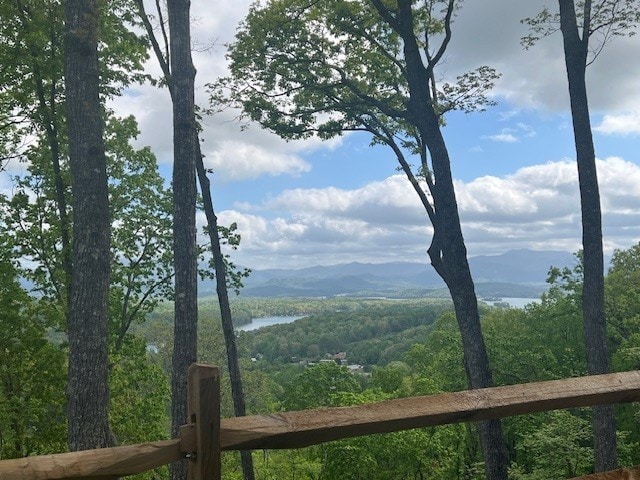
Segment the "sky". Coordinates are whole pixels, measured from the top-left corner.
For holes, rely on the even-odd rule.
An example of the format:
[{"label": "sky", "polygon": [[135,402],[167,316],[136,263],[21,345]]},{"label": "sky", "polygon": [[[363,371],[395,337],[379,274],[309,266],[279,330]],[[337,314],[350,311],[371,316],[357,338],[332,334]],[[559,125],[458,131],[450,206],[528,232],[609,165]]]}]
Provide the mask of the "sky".
[{"label": "sky", "polygon": [[[453,39],[439,74],[445,77],[488,64],[502,73],[491,95],[498,105],[482,113],[448,115],[444,133],[450,153],[457,197],[469,256],[499,254],[516,248],[577,251],[581,246],[580,208],[568,93],[560,32],[525,51],[519,41],[528,30],[519,20],[536,15],[546,3],[542,1],[485,0],[464,2],[453,26]],[[236,222],[243,240],[233,260],[251,268],[293,268],[349,262],[426,261],[432,229],[418,199],[405,177],[398,174],[395,156],[385,147],[369,147],[369,137],[363,132],[324,142],[315,139],[287,143],[255,125],[241,131],[232,111],[204,119],[203,146],[206,167],[213,169],[212,194],[221,224]],[[587,77],[602,200],[605,251],[630,247],[640,240],[640,64],[640,37],[616,38],[589,68]],[[242,0],[232,2],[192,0],[194,62],[197,69],[197,103],[207,105],[205,84],[226,73],[225,45],[232,41],[238,24],[247,13],[249,2]],[[151,145],[167,175],[171,169],[171,106],[167,92],[143,85],[114,102],[117,112],[136,114],[141,127],[140,145]]]},{"label": "sky", "polygon": [[[469,255],[496,254],[518,248],[577,251],[580,247],[581,228],[576,165],[560,32],[525,51],[519,43],[527,28],[519,20],[535,15],[545,5],[545,1],[469,0],[464,3],[453,26],[453,39],[439,74],[445,77],[488,64],[503,74],[491,94],[497,105],[482,113],[448,115],[444,133],[450,153],[457,198]],[[232,111],[204,118],[203,145],[206,166],[213,169],[212,192],[219,220],[224,224],[237,223],[243,241],[233,260],[250,268],[294,268],[350,262],[425,261],[432,231],[418,198],[405,178],[397,173],[394,155],[385,147],[370,147],[368,135],[359,132],[326,142],[313,139],[287,143],[254,125],[242,131]],[[616,38],[589,69],[587,78],[602,200],[605,252],[635,245],[640,239],[640,80],[640,36]],[[206,84],[226,73],[225,45],[233,40],[237,25],[248,11],[249,1],[192,0],[191,7],[198,105],[207,106]],[[112,105],[118,114],[135,114],[142,130],[136,144],[152,146],[163,172],[170,176],[172,152],[171,103],[167,92],[147,84],[130,89]],[[157,72],[157,65],[150,59],[148,70]],[[547,2],[550,9],[558,7],[556,2]]]}]

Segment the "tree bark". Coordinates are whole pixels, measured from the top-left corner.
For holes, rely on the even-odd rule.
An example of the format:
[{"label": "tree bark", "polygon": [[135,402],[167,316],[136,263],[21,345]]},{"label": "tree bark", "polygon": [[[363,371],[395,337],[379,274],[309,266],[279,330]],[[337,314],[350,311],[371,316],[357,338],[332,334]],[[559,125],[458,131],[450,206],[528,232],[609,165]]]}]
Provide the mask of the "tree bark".
[{"label": "tree bark", "polygon": [[[589,374],[609,373],[609,360],[607,343],[604,301],[604,271],[601,212],[594,146],[590,121],[585,76],[587,63],[589,32],[583,30],[581,39],[579,35],[574,0],[559,0],[560,15],[575,142],[581,204],[584,276],[582,300],[584,330],[587,359],[587,367]],[[613,406],[594,407],[592,420],[594,435],[595,471],[599,472],[616,469],[616,424]]]},{"label": "tree bark", "polygon": [[111,445],[108,418],[108,360],[107,333],[110,245],[110,228],[106,165],[103,137],[103,123],[100,103],[97,46],[97,32],[99,13],[97,0],[67,0],[65,8],[66,25],[65,40],[65,82],[70,164],[72,176],[73,210],[73,264],[68,316],[69,360],[67,393],[68,397],[68,442],[70,450],[77,450],[104,447]]},{"label": "tree bark", "polygon": [[[225,339],[235,416],[246,416],[243,391],[230,307],[229,304],[224,261],[221,251],[218,233],[217,220],[210,192],[210,183],[207,177],[202,160],[202,156],[196,131],[194,127],[194,136],[196,169],[201,188],[216,273],[217,289],[221,313],[223,331]],[[163,54],[145,10],[143,0],[136,0],[141,18],[145,26],[155,54],[168,84],[174,106],[177,100],[175,89],[171,88],[173,84],[173,72],[174,65],[169,65]],[[254,480],[254,475],[252,457],[250,451],[241,451],[241,460],[244,480]]]},{"label": "tree bark", "polygon": [[[464,361],[469,387],[473,389],[493,386],[492,375],[482,333],[475,289],[467,259],[467,253],[462,232],[451,172],[449,155],[440,127],[439,116],[435,109],[429,88],[429,74],[423,63],[413,29],[412,1],[398,0],[397,28],[404,42],[404,52],[409,90],[409,121],[416,126],[431,155],[434,181],[432,193],[434,210],[433,221],[434,235],[428,252],[433,266],[447,285],[451,294],[462,340]],[[484,456],[486,477],[492,480],[506,480],[509,462],[499,420],[491,420],[478,423],[481,444]]]},{"label": "tree bark", "polygon": [[[207,221],[216,278],[216,289],[220,308],[223,333],[225,340],[234,412],[236,417],[246,416],[246,411],[242,380],[238,357],[235,334],[230,306],[226,277],[226,269],[219,237],[217,221],[210,191],[210,183],[204,167],[201,154],[198,155],[197,162],[197,170]],[[247,450],[241,450],[241,462],[244,480],[251,480],[255,478],[251,453]]]},{"label": "tree bark", "polygon": [[[172,363],[172,433],[175,438],[178,434],[180,425],[187,421],[187,373],[189,365],[197,359],[197,260],[195,219],[196,197],[195,169],[197,149],[196,144],[197,137],[195,116],[194,93],[195,70],[191,57],[190,20],[189,16],[190,4],[189,0],[168,0],[167,5],[170,34],[171,93],[173,104],[173,130],[174,152],[173,183],[174,220],[173,228],[174,242],[175,295],[174,344]],[[187,466],[185,461],[171,465],[171,475],[174,480],[186,478]]]}]

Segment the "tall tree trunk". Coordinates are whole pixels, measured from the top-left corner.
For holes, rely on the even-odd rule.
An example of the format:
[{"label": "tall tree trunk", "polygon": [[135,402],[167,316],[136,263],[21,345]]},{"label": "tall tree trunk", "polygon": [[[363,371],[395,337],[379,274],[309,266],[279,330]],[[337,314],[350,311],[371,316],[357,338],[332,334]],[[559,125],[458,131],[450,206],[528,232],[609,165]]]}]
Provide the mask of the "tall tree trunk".
[{"label": "tall tree trunk", "polygon": [[[575,141],[581,203],[584,276],[582,301],[585,342],[587,355],[587,366],[589,374],[601,374],[609,372],[609,360],[607,343],[604,301],[604,272],[601,210],[593,140],[590,120],[585,77],[587,61],[589,33],[584,31],[580,39],[575,9],[573,0],[559,0],[561,23]],[[593,422],[596,471],[606,471],[616,468],[616,425],[613,405],[593,407]]]},{"label": "tall tree trunk", "polygon": [[[196,168],[202,192],[216,274],[217,290],[221,312],[223,332],[225,339],[235,415],[240,416],[246,415],[243,390],[233,327],[231,312],[229,304],[224,261],[221,251],[218,233],[217,221],[210,192],[210,183],[207,177],[202,160],[202,156],[196,131],[194,128],[195,156]],[[163,54],[148,16],[145,11],[143,0],[136,0],[140,16],[144,24],[155,54],[168,85],[174,105],[178,100],[175,95],[176,91],[172,87],[173,81],[174,64],[169,65]],[[241,451],[241,458],[244,480],[254,480],[254,475],[252,457],[250,451]],[[170,22],[171,37],[174,34]],[[175,55],[172,50],[171,57]]]},{"label": "tall tree trunk", "polygon": [[[409,103],[410,121],[415,124],[431,155],[434,181],[432,190],[434,211],[433,220],[434,235],[428,252],[433,266],[447,285],[451,294],[462,340],[464,361],[469,387],[473,389],[493,386],[492,375],[481,329],[477,300],[469,266],[459,216],[451,172],[449,155],[440,128],[440,123],[429,88],[430,75],[423,63],[421,53],[414,34],[412,4],[411,0],[398,0],[397,28],[404,41],[404,53],[409,91]],[[484,456],[486,477],[491,480],[506,480],[509,462],[499,420],[483,421],[478,424],[481,444]]]},{"label": "tall tree trunk", "polygon": [[69,353],[68,384],[68,443],[71,450],[105,447],[111,444],[108,418],[108,383],[107,312],[109,282],[110,228],[106,165],[103,137],[103,125],[99,94],[99,77],[97,52],[98,0],[68,0],[66,4],[65,65],[66,100],[74,215],[73,230],[73,264],[68,319]]},{"label": "tall tree trunk", "polygon": [[[246,412],[242,381],[232,317],[229,300],[226,276],[226,269],[218,232],[218,226],[210,191],[210,183],[204,167],[201,154],[197,159],[197,170],[208,226],[208,232],[210,240],[216,278],[216,288],[221,314],[221,319],[226,348],[234,411],[236,417],[245,416]],[[251,451],[243,450],[240,454],[244,480],[251,480],[255,479]]]},{"label": "tall tree trunk", "polygon": [[[173,103],[173,130],[174,152],[173,183],[174,223],[173,228],[174,244],[175,293],[174,347],[172,361],[172,433],[174,437],[178,435],[180,426],[187,421],[187,371],[190,364],[196,361],[197,355],[197,259],[195,217],[196,199],[196,128],[194,98],[195,69],[191,57],[190,24],[189,11],[191,3],[187,0],[168,0],[167,5],[170,34],[171,80],[170,86]],[[186,479],[187,466],[186,461],[172,464],[171,473],[173,479]]]},{"label": "tall tree trunk", "polygon": [[[466,375],[469,387],[473,389],[490,387],[494,385],[481,326],[476,293],[467,258],[467,253],[461,228],[451,173],[448,153],[438,125],[438,118],[433,108],[429,107],[424,110],[429,120],[422,125],[428,125],[422,136],[426,139],[431,155],[435,181],[434,187],[434,235],[428,252],[433,266],[437,272],[446,283],[451,295],[461,335]],[[502,434],[501,423],[498,419],[478,423],[479,435],[485,463],[486,478],[493,480],[506,480],[508,475],[508,457]]]}]

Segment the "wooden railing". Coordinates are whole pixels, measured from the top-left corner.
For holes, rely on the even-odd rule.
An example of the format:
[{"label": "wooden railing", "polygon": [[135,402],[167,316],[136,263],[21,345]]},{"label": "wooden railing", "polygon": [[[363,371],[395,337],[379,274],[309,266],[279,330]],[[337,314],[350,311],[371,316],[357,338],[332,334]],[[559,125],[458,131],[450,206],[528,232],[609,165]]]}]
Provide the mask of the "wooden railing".
[{"label": "wooden railing", "polygon": [[[188,423],[182,427],[178,439],[134,445],[0,461],[0,480],[113,479],[146,471],[185,458],[189,458],[189,480],[217,480],[221,478],[220,463],[220,450],[273,449],[298,448],[339,439],[445,424],[493,419],[558,409],[640,401],[640,371],[636,371],[465,391],[428,396],[398,399],[350,407],[331,408],[224,419],[220,419],[220,382],[218,368],[195,364],[189,369]],[[640,466],[581,477],[585,480],[626,480],[640,479]]]}]

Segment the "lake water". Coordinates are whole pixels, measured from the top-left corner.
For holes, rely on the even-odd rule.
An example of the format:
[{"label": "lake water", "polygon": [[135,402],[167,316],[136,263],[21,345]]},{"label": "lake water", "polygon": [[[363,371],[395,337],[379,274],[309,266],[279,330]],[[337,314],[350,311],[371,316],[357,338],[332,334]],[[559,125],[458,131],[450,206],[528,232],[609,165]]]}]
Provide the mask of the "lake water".
[{"label": "lake water", "polygon": [[527,304],[534,303],[539,303],[542,301],[538,298],[524,298],[510,297],[500,298],[500,301],[486,301],[486,303],[490,305],[494,305],[499,302],[504,302],[508,303],[511,307],[520,309],[524,308]]},{"label": "lake water", "polygon": [[[266,317],[254,318],[248,323],[235,328],[238,331],[252,331],[264,327],[274,325],[291,323],[305,316],[273,316],[271,317]],[[540,299],[532,298],[526,298],[507,297],[503,298],[500,297],[499,302],[505,302],[514,308],[524,308],[524,306],[530,303],[540,303]],[[485,301],[486,304],[493,305],[498,302],[499,301]]]},{"label": "lake water", "polygon": [[272,317],[267,317],[255,318],[251,320],[251,322],[240,326],[236,328],[236,330],[243,331],[250,331],[269,326],[279,324],[284,324],[291,323],[299,319],[304,317],[302,316],[274,316]]}]

